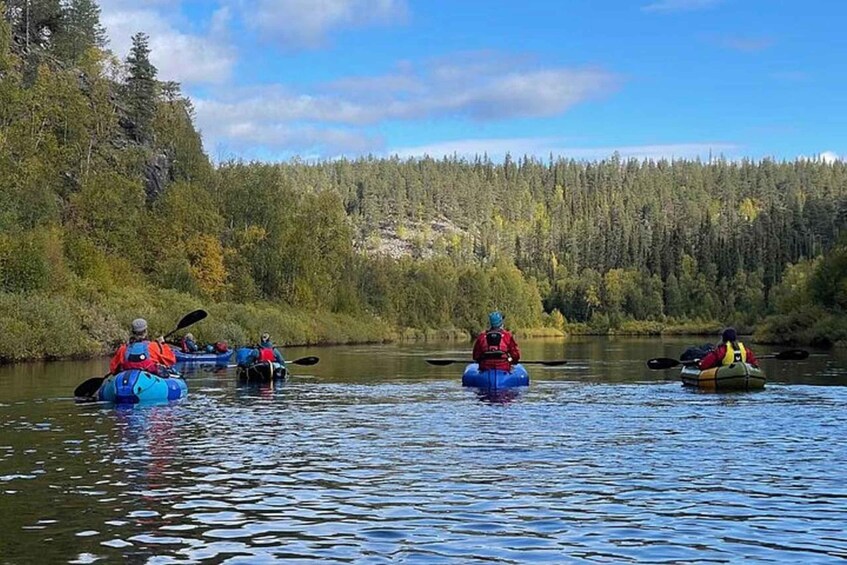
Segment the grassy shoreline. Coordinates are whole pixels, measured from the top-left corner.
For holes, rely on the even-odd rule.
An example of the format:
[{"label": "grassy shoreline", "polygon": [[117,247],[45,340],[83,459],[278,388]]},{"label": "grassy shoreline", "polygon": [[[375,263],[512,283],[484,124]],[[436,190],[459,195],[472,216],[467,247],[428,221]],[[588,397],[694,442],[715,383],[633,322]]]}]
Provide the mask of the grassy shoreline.
[{"label": "grassy shoreline", "polygon": [[110,354],[128,337],[128,328],[132,319],[142,317],[147,319],[153,335],[168,334],[183,315],[201,307],[209,312],[209,316],[189,329],[201,343],[224,339],[233,344],[255,343],[262,332],[268,331],[281,346],[356,343],[381,343],[394,340],[398,334],[397,329],[375,316],[302,311],[271,303],[240,304],[228,303],[207,304],[193,296],[169,290],[154,290],[133,288],[68,296],[0,293],[0,362],[9,362],[92,358]]},{"label": "grassy shoreline", "polygon": [[[717,321],[711,320],[700,320],[686,321],[670,320],[666,322],[650,321],[627,320],[622,322],[616,327],[600,326],[578,323],[570,323],[565,326],[565,334],[570,335],[603,336],[708,336],[714,338],[719,335],[724,325]],[[745,325],[735,326],[740,334],[753,334],[753,327]]]},{"label": "grassy shoreline", "polygon": [[[208,318],[189,329],[200,342],[213,342],[223,338],[233,345],[255,343],[261,332],[268,331],[282,347],[318,345],[371,344],[410,341],[455,341],[470,342],[474,336],[466,329],[452,328],[432,329],[402,328],[369,313],[346,314],[309,311],[266,302],[247,304],[225,303],[208,304],[196,297],[175,291],[144,288],[125,288],[106,291],[83,290],[67,295],[0,293],[0,363],[47,360],[82,359],[110,355],[125,338],[132,318],[145,317],[155,335],[168,333],[185,313],[202,307],[209,312]],[[561,329],[552,327],[518,328],[513,331],[518,339],[539,338],[563,338],[582,335],[647,336],[675,335],[716,336],[721,326],[718,322],[701,320],[685,322],[671,320],[667,322],[643,321],[623,321],[614,328],[569,323]],[[843,321],[831,318],[822,321],[815,332],[798,336],[790,331],[809,322],[785,318],[760,327],[752,340],[757,343],[823,345],[830,334],[833,338],[830,344],[847,342],[847,329]],[[753,327],[738,326],[740,334],[752,333]]]},{"label": "grassy shoreline", "polygon": [[[0,363],[86,359],[110,355],[128,336],[128,328],[132,319],[142,317],[147,319],[153,336],[169,333],[183,314],[199,308],[206,309],[210,316],[188,329],[202,343],[226,339],[232,346],[255,343],[262,332],[268,331],[276,343],[283,347],[319,345],[372,344],[409,341],[457,341],[470,342],[473,337],[468,331],[456,328],[433,329],[401,328],[369,313],[345,314],[297,309],[280,304],[261,302],[248,304],[226,303],[208,303],[185,293],[136,287],[103,291],[84,288],[68,295],[51,295],[40,293],[0,293]],[[565,337],[561,331],[544,327],[518,331],[517,335],[524,337]]]}]

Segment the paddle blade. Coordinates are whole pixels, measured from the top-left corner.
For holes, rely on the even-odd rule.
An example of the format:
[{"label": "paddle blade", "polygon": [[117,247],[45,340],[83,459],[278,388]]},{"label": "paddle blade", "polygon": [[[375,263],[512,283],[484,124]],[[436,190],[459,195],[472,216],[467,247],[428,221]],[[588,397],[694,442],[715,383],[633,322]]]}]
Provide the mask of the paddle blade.
[{"label": "paddle blade", "polygon": [[200,309],[192,312],[184,316],[179,322],[176,329],[173,333],[196,323],[206,318],[208,314],[205,310]]},{"label": "paddle blade", "polygon": [[95,396],[106,377],[95,377],[85,381],[74,390],[74,396],[78,398],[91,398]]},{"label": "paddle blade", "polygon": [[450,365],[456,363],[470,363],[470,361],[465,361],[449,359],[425,359],[426,363],[437,366],[445,366]]},{"label": "paddle blade", "polygon": [[655,358],[647,361],[647,368],[654,370],[662,370],[672,368],[677,366],[681,364],[678,360],[669,358]]},{"label": "paddle blade", "polygon": [[167,340],[171,336],[180,330],[198,322],[206,318],[208,313],[201,309],[200,310],[196,310],[184,316],[179,322],[176,328],[163,337]]},{"label": "paddle blade", "polygon": [[551,360],[549,361],[520,361],[521,364],[538,364],[546,366],[559,366],[567,364],[567,360]]},{"label": "paddle blade", "polygon": [[795,349],[781,352],[774,355],[774,358],[780,360],[803,360],[809,357],[809,352],[805,350]]},{"label": "paddle blade", "polygon": [[319,362],[319,358],[314,356],[308,356],[310,357],[305,357],[292,361],[288,361],[288,363],[299,365],[303,365],[308,366],[317,364]]}]

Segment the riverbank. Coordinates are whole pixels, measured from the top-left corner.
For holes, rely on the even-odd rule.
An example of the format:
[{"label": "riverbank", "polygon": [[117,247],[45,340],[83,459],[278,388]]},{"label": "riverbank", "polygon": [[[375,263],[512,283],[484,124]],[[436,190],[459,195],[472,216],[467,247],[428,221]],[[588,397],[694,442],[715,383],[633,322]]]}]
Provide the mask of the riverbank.
[{"label": "riverbank", "polygon": [[754,338],[759,343],[778,345],[796,345],[817,347],[827,349],[834,347],[847,347],[847,317],[842,313],[834,313],[818,307],[809,307],[787,314],[769,316],[757,329]]},{"label": "riverbank", "polygon": [[[613,327],[609,323],[601,324],[570,323],[565,325],[565,334],[570,335],[603,336],[703,336],[718,336],[725,325],[717,321],[711,320],[699,320],[687,321],[669,320],[665,322],[655,321],[626,320]],[[752,326],[740,324],[735,326],[740,334],[752,334],[754,329]]]},{"label": "riverbank", "polygon": [[[34,293],[28,294],[0,293],[0,362],[11,362],[91,358],[111,354],[128,336],[127,329],[134,318],[142,317],[148,320],[153,335],[167,334],[185,313],[201,308],[209,313],[207,318],[188,329],[202,343],[224,340],[233,345],[255,343],[261,333],[267,331],[280,346],[366,344],[408,341],[471,341],[471,332],[457,328],[437,329],[401,328],[368,313],[348,314],[303,310],[268,302],[241,304],[227,302],[210,304],[190,295],[176,291],[132,288],[101,292],[80,292],[68,297]],[[542,327],[516,330],[518,337],[565,337],[559,329]]]},{"label": "riverbank", "polygon": [[[278,344],[286,346],[362,344],[410,341],[451,341],[468,342],[474,337],[468,330],[456,328],[433,329],[401,328],[379,317],[364,312],[349,314],[303,310],[268,302],[241,304],[227,302],[210,304],[186,293],[137,287],[111,290],[107,292],[80,290],[71,295],[63,295],[0,293],[0,362],[93,358],[111,354],[126,337],[131,319],[142,317],[147,319],[153,333],[159,335],[168,333],[185,313],[202,307],[209,312],[209,317],[189,329],[200,342],[228,341],[232,345],[254,343],[262,332],[267,331]],[[722,326],[717,321],[703,320],[687,321],[669,320],[665,322],[649,321],[624,321],[616,325],[567,323],[561,327],[512,328],[517,339],[540,338],[562,338],[580,335],[655,336],[666,335],[716,336]],[[752,341],[777,345],[798,344],[825,346],[847,342],[847,319],[808,312],[804,315],[773,317],[757,330]],[[753,327],[738,326],[740,334],[753,333]]]},{"label": "riverbank", "polygon": [[87,295],[63,296],[0,293],[0,362],[91,358],[109,354],[128,337],[128,328],[132,319],[142,317],[148,320],[153,335],[169,333],[183,315],[200,307],[208,311],[209,317],[189,328],[199,342],[227,341],[232,344],[255,343],[262,332],[267,331],[279,345],[299,345],[365,343],[380,343],[397,339],[399,332],[388,323],[376,317],[364,314],[355,316],[328,312],[309,312],[270,303],[241,304],[225,303],[208,304],[190,295],[169,290],[154,290],[134,288]]}]

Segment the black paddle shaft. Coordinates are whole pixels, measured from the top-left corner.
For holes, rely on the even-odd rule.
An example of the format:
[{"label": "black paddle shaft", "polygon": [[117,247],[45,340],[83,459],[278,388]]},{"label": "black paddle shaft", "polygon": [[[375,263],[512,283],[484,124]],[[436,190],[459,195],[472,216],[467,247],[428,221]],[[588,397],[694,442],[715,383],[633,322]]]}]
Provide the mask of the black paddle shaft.
[{"label": "black paddle shaft", "polygon": [[[425,359],[426,363],[437,366],[445,366],[457,363],[464,364],[470,364],[475,362],[471,360],[457,359]],[[560,366],[566,364],[568,360],[561,360],[539,361],[532,360],[528,361],[519,361],[520,364],[534,364],[548,366]]]}]

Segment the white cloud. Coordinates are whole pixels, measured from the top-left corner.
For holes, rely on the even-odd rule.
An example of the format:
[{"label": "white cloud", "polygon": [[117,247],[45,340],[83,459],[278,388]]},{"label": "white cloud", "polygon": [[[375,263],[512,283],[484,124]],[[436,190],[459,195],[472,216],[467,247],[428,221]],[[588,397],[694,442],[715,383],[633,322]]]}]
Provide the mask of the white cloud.
[{"label": "white cloud", "polygon": [[545,117],[560,115],[575,104],[600,97],[615,91],[621,83],[620,78],[602,69],[582,68],[539,68],[531,61],[493,52],[457,53],[448,59],[431,60],[421,64],[405,61],[392,73],[380,76],[347,78],[329,85],[332,92],[373,108],[385,119],[411,119],[444,116],[457,116],[483,121],[514,118]]},{"label": "white cloud", "polygon": [[845,157],[838,154],[832,151],[826,151],[818,154],[818,159],[824,163],[830,164],[841,161],[845,161]]},{"label": "white cloud", "polygon": [[370,107],[342,98],[323,95],[299,94],[278,85],[265,87],[230,89],[222,97],[215,99],[195,98],[195,107],[199,118],[210,117],[223,128],[230,124],[260,122],[283,122],[312,121],[361,125],[377,121],[385,113],[376,108]]},{"label": "white cloud", "polygon": [[404,21],[407,14],[407,6],[405,0],[261,0],[248,2],[244,0],[235,0],[245,22],[251,27],[258,30],[266,40],[272,41],[283,47],[292,48],[311,48],[319,46],[323,43],[330,32],[339,29],[391,24]]},{"label": "white cloud", "polygon": [[204,132],[216,140],[237,139],[244,144],[251,139],[258,143],[275,146],[303,141],[303,136],[288,137],[288,130],[301,131],[307,125],[309,134],[325,136],[327,131],[345,131],[344,135],[335,135],[333,147],[339,150],[348,141],[348,150],[355,153],[379,148],[376,138],[365,134],[365,128],[386,122],[454,118],[483,122],[521,118],[551,117],[560,115],[576,104],[602,96],[617,89],[620,79],[608,72],[599,69],[535,68],[516,67],[517,61],[478,55],[471,64],[458,55],[451,64],[434,60],[420,65],[404,62],[394,73],[371,77],[349,77],[316,87],[307,92],[296,92],[282,85],[229,89],[213,97],[198,97],[195,102],[198,121]]},{"label": "white cloud", "polygon": [[496,119],[510,117],[542,117],[560,114],[577,103],[602,95],[616,87],[617,80],[609,74],[603,71],[559,69],[509,73],[502,76],[488,77],[487,81],[456,92],[453,97],[442,102],[460,109],[464,108],[468,114],[477,119]]},{"label": "white cloud", "polygon": [[551,153],[556,157],[591,160],[607,158],[617,153],[623,158],[648,159],[707,158],[737,151],[740,146],[729,143],[696,143],[590,147],[569,147],[562,139],[545,137],[529,138],[464,139],[413,147],[400,147],[389,150],[386,154],[404,157],[417,157],[426,155],[437,157],[457,155],[461,157],[471,158],[486,153],[492,160],[501,160],[508,151],[514,157],[528,155],[546,159]]},{"label": "white cloud", "polygon": [[642,11],[656,13],[666,13],[701,10],[715,6],[724,0],[657,0],[642,7]]},{"label": "white cloud", "polygon": [[112,51],[121,58],[125,58],[130,48],[132,35],[140,31],[150,35],[151,61],[158,69],[159,80],[173,80],[187,84],[219,84],[228,81],[236,60],[235,52],[226,35],[228,26],[229,14],[227,7],[215,11],[205,33],[189,33],[181,31],[173,22],[180,23],[180,3],[164,0],[101,0],[102,21],[107,30]]},{"label": "white cloud", "polygon": [[384,140],[379,136],[356,130],[310,125],[300,125],[276,123],[264,123],[246,122],[217,127],[212,123],[205,124],[211,126],[210,130],[204,129],[204,136],[211,140],[208,145],[226,153],[234,152],[240,155],[274,155],[283,158],[299,155],[328,156],[352,155],[378,151],[384,147]]},{"label": "white cloud", "polygon": [[207,113],[221,120],[316,120],[357,125],[371,124],[389,120],[408,120],[454,116],[486,121],[491,120],[559,115],[574,105],[606,94],[616,89],[620,81],[617,77],[603,70],[591,69],[555,69],[527,70],[503,68],[484,72],[470,68],[447,73],[443,67],[436,65],[415,70],[411,68],[397,74],[371,77],[354,77],[342,79],[309,92],[294,92],[282,85],[232,89],[218,99],[200,99],[196,100],[198,113]]}]

